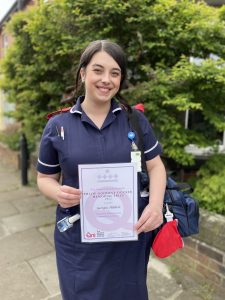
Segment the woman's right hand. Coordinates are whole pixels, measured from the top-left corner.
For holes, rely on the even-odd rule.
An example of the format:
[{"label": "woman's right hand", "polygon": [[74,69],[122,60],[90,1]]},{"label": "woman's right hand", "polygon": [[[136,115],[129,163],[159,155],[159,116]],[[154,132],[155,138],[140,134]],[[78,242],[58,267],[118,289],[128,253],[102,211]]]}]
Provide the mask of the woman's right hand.
[{"label": "woman's right hand", "polygon": [[60,186],[56,196],[59,204],[62,208],[67,208],[78,205],[80,204],[81,192],[80,190],[66,185],[61,185],[63,186]]}]

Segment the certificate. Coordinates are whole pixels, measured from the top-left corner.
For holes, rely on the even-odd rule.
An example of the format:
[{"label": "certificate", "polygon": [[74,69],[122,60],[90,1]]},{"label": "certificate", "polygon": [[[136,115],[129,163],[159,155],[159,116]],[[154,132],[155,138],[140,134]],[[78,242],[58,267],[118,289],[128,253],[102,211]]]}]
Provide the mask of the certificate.
[{"label": "certificate", "polygon": [[138,235],[134,229],[134,225],[137,221],[138,215],[137,210],[137,172],[136,163],[116,163],[114,164],[103,164],[81,165],[78,166],[79,172],[79,187],[82,193],[80,205],[81,227],[81,241],[84,242],[130,241],[138,239]]}]

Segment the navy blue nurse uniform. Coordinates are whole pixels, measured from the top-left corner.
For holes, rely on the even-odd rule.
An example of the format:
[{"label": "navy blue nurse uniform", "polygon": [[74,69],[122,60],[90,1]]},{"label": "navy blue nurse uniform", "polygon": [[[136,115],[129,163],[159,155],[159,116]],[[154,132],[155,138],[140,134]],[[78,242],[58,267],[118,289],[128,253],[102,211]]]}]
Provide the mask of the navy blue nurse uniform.
[{"label": "navy blue nurse uniform", "polygon": [[[151,245],[152,233],[140,233],[138,241],[95,243],[81,243],[80,228],[80,220],[72,228],[60,234],[56,226],[54,236],[55,240],[56,256],[59,280],[63,300],[148,300],[148,295],[146,283],[147,266]],[[45,174],[53,174],[61,172],[62,176],[62,184],[78,188],[78,164],[122,163],[131,161],[131,143],[127,136],[131,128],[125,111],[112,99],[111,108],[100,130],[95,125],[82,110],[81,105],[82,98],[80,97],[70,111],[52,117],[48,122],[44,130],[40,146],[40,151],[37,166],[38,171]],[[152,159],[161,153],[161,148],[145,116],[140,112],[140,124],[143,133],[145,160]],[[58,204],[56,214],[56,222],[68,215],[72,215],[79,212],[79,206],[75,206],[68,209],[61,208]],[[140,215],[148,201],[140,196],[138,205]],[[60,135],[61,126],[64,130],[64,140]]]}]

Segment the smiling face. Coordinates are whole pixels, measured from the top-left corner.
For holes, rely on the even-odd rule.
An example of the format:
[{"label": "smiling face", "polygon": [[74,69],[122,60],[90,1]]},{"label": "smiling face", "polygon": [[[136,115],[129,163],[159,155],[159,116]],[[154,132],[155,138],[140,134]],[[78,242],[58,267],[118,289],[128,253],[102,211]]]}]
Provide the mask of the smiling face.
[{"label": "smiling face", "polygon": [[81,77],[85,84],[85,101],[91,101],[96,103],[104,103],[108,102],[115,96],[118,91],[120,87],[121,79],[121,69],[117,63],[109,54],[104,51],[99,52],[95,53],[86,68],[82,68],[80,72]]}]

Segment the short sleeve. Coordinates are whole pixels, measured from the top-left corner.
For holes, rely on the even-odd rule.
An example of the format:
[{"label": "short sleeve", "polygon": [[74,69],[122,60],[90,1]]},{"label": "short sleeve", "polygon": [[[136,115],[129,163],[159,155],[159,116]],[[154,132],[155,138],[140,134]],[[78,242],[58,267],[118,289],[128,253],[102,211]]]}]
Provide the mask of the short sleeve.
[{"label": "short sleeve", "polygon": [[157,138],[156,137],[154,132],[148,120],[144,115],[143,113],[138,111],[138,115],[141,129],[143,133],[144,151],[145,160],[147,161],[150,160],[159,155],[161,155],[162,151],[162,148]]},{"label": "short sleeve", "polygon": [[49,174],[55,174],[60,172],[61,170],[59,163],[58,154],[57,150],[54,148],[53,143],[53,139],[57,137],[57,133],[54,126],[54,118],[49,120],[43,132],[40,144],[39,151],[39,155],[37,164],[36,168],[40,173]]}]

